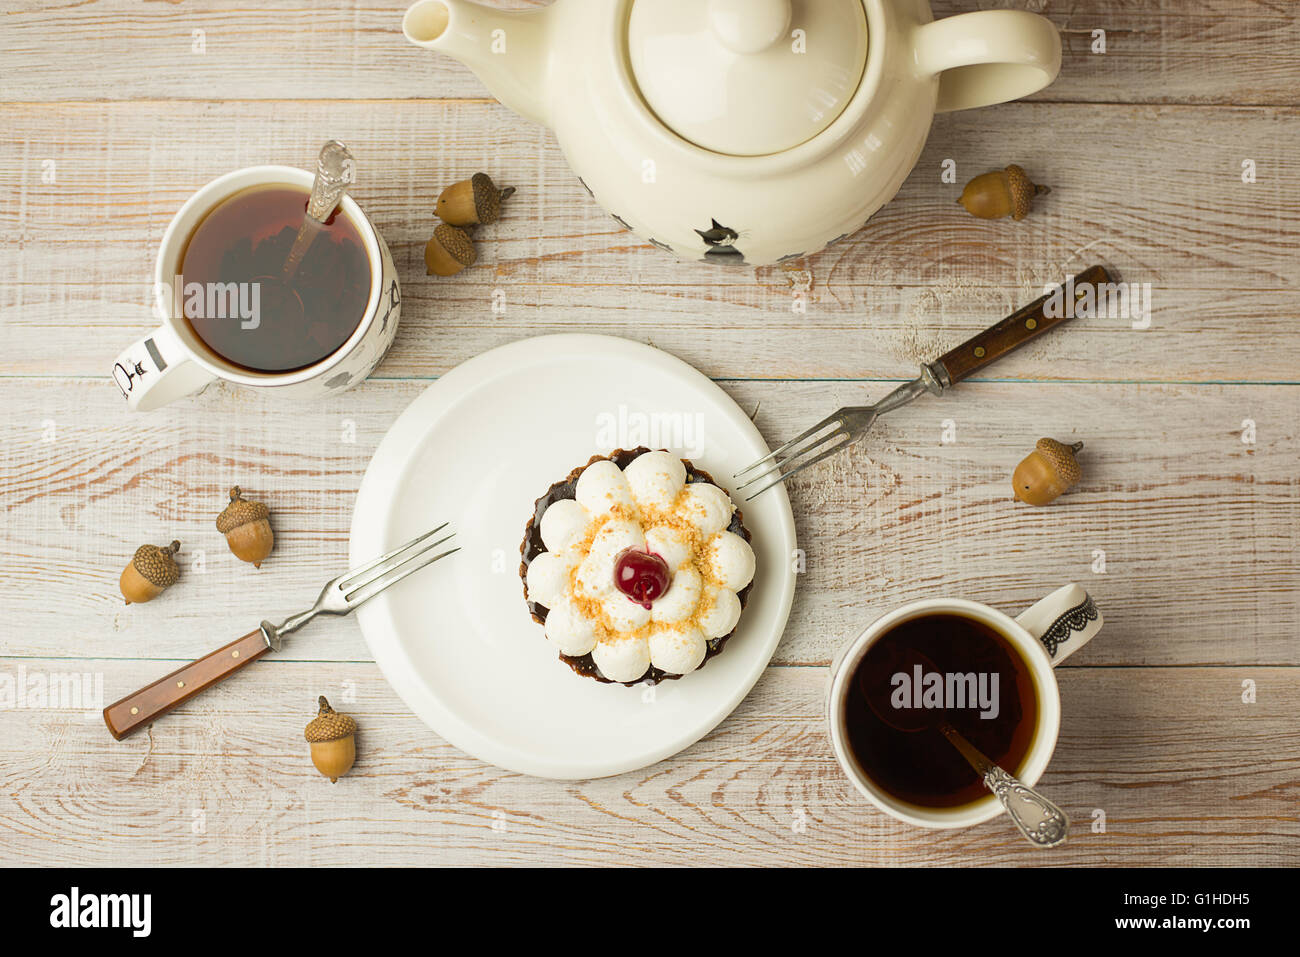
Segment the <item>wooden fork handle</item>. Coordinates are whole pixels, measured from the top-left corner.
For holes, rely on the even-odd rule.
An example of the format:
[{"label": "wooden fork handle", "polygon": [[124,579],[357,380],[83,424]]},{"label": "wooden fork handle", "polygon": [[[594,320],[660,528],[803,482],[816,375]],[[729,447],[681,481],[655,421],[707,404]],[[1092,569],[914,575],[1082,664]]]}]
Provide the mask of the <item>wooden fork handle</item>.
[{"label": "wooden fork handle", "polygon": [[[1075,315],[1075,305],[1067,290],[1093,287],[1095,301],[1096,286],[1103,283],[1115,283],[1115,278],[1104,266],[1094,265],[1079,274],[1059,292],[1043,296],[945,354],[938,360],[951,385],[964,380],[995,361],[1062,324]],[[1052,317],[1047,315],[1046,305],[1053,295],[1061,296],[1060,308],[1054,308]]]},{"label": "wooden fork handle", "polygon": [[208,688],[220,682],[270,650],[266,637],[260,628],[211,653],[178,669],[105,708],[103,714],[108,729],[115,739],[121,740]]}]

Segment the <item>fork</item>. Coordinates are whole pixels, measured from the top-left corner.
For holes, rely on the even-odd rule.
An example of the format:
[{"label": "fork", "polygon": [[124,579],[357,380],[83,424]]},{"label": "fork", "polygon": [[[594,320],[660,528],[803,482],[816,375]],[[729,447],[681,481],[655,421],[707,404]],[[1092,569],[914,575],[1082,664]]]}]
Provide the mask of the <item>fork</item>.
[{"label": "fork", "polygon": [[327,582],[313,607],[276,625],[264,620],[257,629],[106,707],[102,713],[108,729],[117,740],[121,740],[271,651],[279,651],[285,638],[319,615],[345,616],[363,603],[413,573],[459,550],[455,547],[435,554],[433,550],[454,538],[454,531],[435,541],[427,541],[448,527],[444,524],[357,568],[346,572]]},{"label": "fork", "polygon": [[[822,461],[860,439],[878,416],[909,403],[924,393],[938,395],[1030,341],[1052,330],[1076,314],[1072,302],[1064,302],[1059,315],[1046,316],[1045,304],[1058,292],[1053,290],[953,349],[934,362],[922,364],[919,377],[903,384],[873,405],[843,407],[781,447],[733,475],[739,479],[766,465],[766,469],[737,487],[737,493],[776,473],[777,477],[749,495],[746,501],[783,482],[799,471]],[[1063,286],[1078,298],[1089,288],[1094,290],[1094,302],[1100,301],[1095,292],[1098,285],[1118,283],[1113,270],[1095,264],[1071,279]]]}]

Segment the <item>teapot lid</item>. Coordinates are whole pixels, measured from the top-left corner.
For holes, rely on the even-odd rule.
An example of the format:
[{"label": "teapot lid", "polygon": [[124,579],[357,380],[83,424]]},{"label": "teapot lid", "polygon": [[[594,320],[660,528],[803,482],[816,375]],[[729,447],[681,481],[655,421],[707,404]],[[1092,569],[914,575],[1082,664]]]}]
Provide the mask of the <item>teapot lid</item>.
[{"label": "teapot lid", "polygon": [[634,79],[646,104],[674,133],[707,150],[734,155],[764,155],[791,149],[823,131],[840,115],[862,80],[867,50],[867,26],[862,0],[634,0],[628,24],[628,47]]}]

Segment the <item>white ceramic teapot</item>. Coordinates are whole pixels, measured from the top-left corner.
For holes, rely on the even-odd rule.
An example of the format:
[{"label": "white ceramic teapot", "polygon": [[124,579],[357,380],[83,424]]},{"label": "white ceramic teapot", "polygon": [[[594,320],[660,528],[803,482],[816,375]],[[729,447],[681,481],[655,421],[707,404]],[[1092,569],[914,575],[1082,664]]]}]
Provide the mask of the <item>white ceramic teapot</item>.
[{"label": "white ceramic teapot", "polygon": [[626,227],[680,258],[739,265],[762,265],[808,255],[860,228],[898,189],[920,156],[934,113],[1015,100],[1050,84],[1060,68],[1061,49],[1057,29],[1043,17],[1021,11],[982,11],[934,21],[927,0],[562,0],[533,10],[505,11],[465,0],[420,0],[404,15],[403,30],[409,40],[468,64],[504,106],[553,129],[568,160],[590,193]]}]

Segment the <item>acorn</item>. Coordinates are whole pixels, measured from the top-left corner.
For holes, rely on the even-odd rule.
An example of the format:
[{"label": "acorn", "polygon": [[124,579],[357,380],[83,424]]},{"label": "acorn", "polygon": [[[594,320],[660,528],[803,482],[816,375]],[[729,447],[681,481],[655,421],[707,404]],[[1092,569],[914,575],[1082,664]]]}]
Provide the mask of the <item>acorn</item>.
[{"label": "acorn", "polygon": [[132,560],[122,572],[119,585],[126,604],[147,602],[155,598],[177,581],[180,569],[172,556],[180,549],[180,541],[173,541],[167,546],[142,545],[135,552]]},{"label": "acorn", "polygon": [[319,714],[305,727],[305,738],[311,745],[311,757],[316,768],[333,783],[353,766],[355,759],[355,734],[358,726],[351,716],[335,712],[324,696],[319,696]]},{"label": "acorn", "polygon": [[425,256],[427,274],[431,275],[450,276],[475,263],[477,256],[474,245],[465,231],[455,226],[444,223],[436,227],[433,235],[426,245]]},{"label": "acorn", "polygon": [[252,563],[256,569],[273,549],[274,536],[269,523],[269,510],[264,503],[243,500],[241,487],[235,486],[229,491],[230,500],[216,520],[216,527],[225,536],[231,552],[242,561]]},{"label": "acorn", "polygon": [[1083,446],[1082,441],[1069,445],[1050,438],[1040,438],[1036,444],[1036,448],[1017,466],[1013,474],[1013,490],[1016,498],[1030,505],[1039,506],[1048,504],[1077,483],[1082,475],[1076,455]]},{"label": "acorn", "polygon": [[1002,170],[987,172],[976,177],[966,184],[958,201],[971,215],[986,219],[997,219],[1010,215],[1018,221],[1024,218],[1030,210],[1034,196],[1049,193],[1049,187],[1034,184],[1020,166],[1013,164]]},{"label": "acorn", "polygon": [[444,222],[456,226],[491,224],[499,218],[501,202],[514,193],[516,188],[498,189],[488,174],[479,171],[468,180],[459,181],[443,190],[436,203],[436,213]]}]

